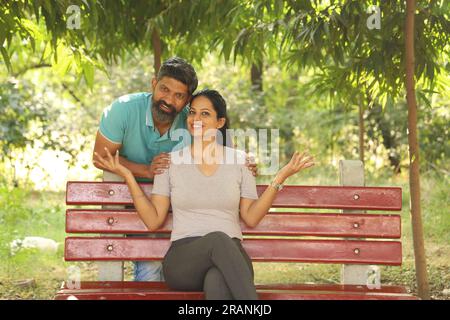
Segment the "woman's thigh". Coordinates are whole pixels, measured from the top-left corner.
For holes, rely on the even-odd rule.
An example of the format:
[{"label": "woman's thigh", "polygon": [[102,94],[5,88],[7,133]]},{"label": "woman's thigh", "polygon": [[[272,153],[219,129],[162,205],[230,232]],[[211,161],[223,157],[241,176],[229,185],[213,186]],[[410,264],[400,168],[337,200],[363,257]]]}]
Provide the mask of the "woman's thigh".
[{"label": "woman's thigh", "polygon": [[163,264],[164,277],[170,288],[181,290],[202,290],[204,278],[206,273],[212,265],[211,261],[208,255],[209,250],[208,245],[208,239],[204,237],[196,237],[194,238],[187,238],[177,242],[171,246],[164,259]]}]

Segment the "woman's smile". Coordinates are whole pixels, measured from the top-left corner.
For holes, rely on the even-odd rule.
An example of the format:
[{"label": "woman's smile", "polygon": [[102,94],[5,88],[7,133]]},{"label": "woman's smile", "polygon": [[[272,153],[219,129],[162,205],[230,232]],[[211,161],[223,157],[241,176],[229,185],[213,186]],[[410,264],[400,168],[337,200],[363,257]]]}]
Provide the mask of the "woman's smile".
[{"label": "woman's smile", "polygon": [[204,126],[202,122],[200,121],[195,121],[191,124],[191,128],[195,130],[202,129]]}]

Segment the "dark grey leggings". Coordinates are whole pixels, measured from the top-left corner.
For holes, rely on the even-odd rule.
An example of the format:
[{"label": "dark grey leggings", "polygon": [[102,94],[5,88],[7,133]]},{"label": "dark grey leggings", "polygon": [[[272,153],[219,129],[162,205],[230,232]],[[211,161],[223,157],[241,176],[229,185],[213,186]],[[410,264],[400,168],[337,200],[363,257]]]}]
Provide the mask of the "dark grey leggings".
[{"label": "dark grey leggings", "polygon": [[193,237],[181,239],[173,242],[166,255],[163,261],[163,269],[165,281],[171,289],[183,291],[204,291],[206,300],[227,300],[231,299],[242,300],[253,300],[257,299],[257,295],[253,280],[253,269],[251,260],[241,245],[240,240],[236,238],[231,239],[229,236],[222,232],[213,232],[201,237]]}]

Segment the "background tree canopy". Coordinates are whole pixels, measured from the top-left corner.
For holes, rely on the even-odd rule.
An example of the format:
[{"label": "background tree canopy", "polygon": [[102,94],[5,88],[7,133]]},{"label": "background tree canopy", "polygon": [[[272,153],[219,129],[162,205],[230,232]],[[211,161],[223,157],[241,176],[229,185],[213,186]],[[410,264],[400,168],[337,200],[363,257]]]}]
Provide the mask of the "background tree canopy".
[{"label": "background tree canopy", "polygon": [[[365,159],[369,170],[389,165],[397,173],[406,165],[407,140],[404,116],[406,112],[404,80],[404,43],[405,3],[396,1],[379,2],[380,29],[369,29],[368,20],[373,14],[371,1],[240,1],[236,0],[192,1],[164,1],[124,0],[112,1],[18,0],[1,2],[0,23],[0,38],[2,58],[2,112],[1,122],[3,158],[10,157],[14,148],[21,150],[39,140],[47,139],[43,147],[61,150],[69,154],[68,161],[75,161],[75,151],[86,145],[74,146],[73,140],[64,138],[66,128],[58,114],[62,110],[48,94],[54,93],[72,105],[72,112],[82,114],[73,130],[80,134],[80,141],[94,131],[102,108],[119,95],[135,90],[147,91],[150,78],[162,59],[175,55],[188,59],[201,71],[210,67],[217,71],[201,79],[200,85],[213,85],[225,90],[231,106],[232,120],[236,127],[278,127],[283,144],[283,156],[288,156],[300,141],[327,157],[328,161],[339,156]],[[419,126],[422,137],[420,141],[424,157],[423,167],[449,171],[445,160],[449,153],[448,142],[449,62],[449,4],[444,1],[422,1],[418,3],[416,18],[416,64],[417,94],[421,109]],[[41,134],[31,133],[31,123],[39,128]],[[59,140],[50,140],[51,132],[58,132]]]}]

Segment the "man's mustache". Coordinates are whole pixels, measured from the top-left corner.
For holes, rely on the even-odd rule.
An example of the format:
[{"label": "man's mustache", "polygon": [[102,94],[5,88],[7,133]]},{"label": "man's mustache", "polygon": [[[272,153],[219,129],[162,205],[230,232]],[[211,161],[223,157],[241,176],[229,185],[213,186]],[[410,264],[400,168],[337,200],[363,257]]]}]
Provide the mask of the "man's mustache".
[{"label": "man's mustache", "polygon": [[175,106],[172,105],[167,103],[163,100],[159,100],[158,102],[157,100],[156,107],[160,108],[163,103],[166,107],[168,107],[170,111],[171,112],[165,112],[167,113],[176,114],[177,111],[176,110]]}]

